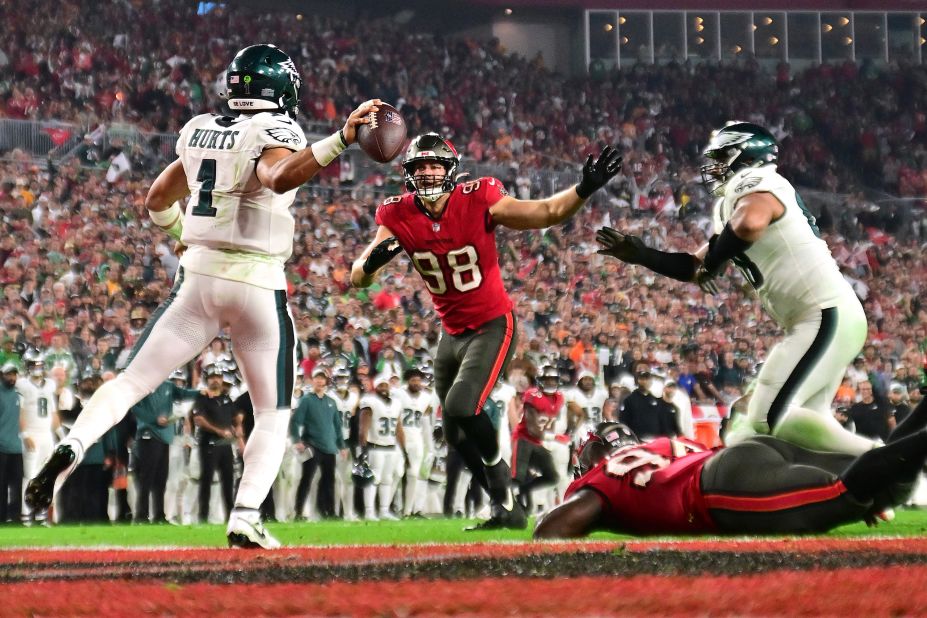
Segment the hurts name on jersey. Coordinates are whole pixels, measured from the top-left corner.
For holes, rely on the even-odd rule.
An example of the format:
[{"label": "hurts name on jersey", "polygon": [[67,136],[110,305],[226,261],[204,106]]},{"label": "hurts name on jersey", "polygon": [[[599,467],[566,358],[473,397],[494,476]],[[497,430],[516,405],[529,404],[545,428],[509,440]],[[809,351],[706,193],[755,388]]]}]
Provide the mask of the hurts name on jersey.
[{"label": "hurts name on jersey", "polygon": [[194,130],[187,144],[188,147],[195,148],[222,149],[229,150],[235,147],[235,137],[241,132],[237,130],[226,130],[222,131],[210,129],[194,129]]}]

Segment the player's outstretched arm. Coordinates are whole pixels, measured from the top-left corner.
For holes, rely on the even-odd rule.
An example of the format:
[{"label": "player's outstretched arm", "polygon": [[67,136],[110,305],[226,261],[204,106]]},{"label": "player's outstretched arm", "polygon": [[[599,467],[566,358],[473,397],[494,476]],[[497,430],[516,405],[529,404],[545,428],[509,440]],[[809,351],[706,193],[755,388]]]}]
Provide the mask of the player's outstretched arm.
[{"label": "player's outstretched arm", "polygon": [[396,238],[388,228],[382,225],[378,229],[377,234],[358,259],[353,262],[351,272],[351,285],[358,288],[368,288],[376,279],[376,273],[391,260],[402,251]]},{"label": "player's outstretched arm", "polygon": [[602,498],[592,490],[582,489],[566,501],[542,516],[536,524],[533,535],[535,540],[548,539],[579,538],[587,535],[594,530],[600,518],[602,511]]},{"label": "player's outstretched arm", "polygon": [[627,263],[641,265],[659,274],[685,282],[694,282],[696,271],[701,262],[699,255],[704,253],[702,249],[696,254],[663,252],[646,246],[641,239],[635,236],[623,233],[610,227],[603,227],[596,233],[596,240],[602,247],[596,253],[616,258]]},{"label": "player's outstretched arm", "polygon": [[264,151],[258,161],[256,173],[262,185],[279,194],[285,193],[298,187],[312,178],[324,167],[333,161],[351,144],[356,140],[356,129],[358,125],[371,122],[368,113],[378,111],[379,99],[372,99],[361,104],[349,116],[341,130],[324,139],[314,143],[310,147],[297,152],[284,148],[270,148]]},{"label": "player's outstretched arm", "polygon": [[489,209],[494,223],[517,230],[540,229],[561,223],[573,215],[585,203],[586,199],[603,186],[621,170],[622,157],[612,147],[606,146],[596,160],[590,154],[582,170],[582,180],[575,186],[540,200],[519,200],[506,195]]}]

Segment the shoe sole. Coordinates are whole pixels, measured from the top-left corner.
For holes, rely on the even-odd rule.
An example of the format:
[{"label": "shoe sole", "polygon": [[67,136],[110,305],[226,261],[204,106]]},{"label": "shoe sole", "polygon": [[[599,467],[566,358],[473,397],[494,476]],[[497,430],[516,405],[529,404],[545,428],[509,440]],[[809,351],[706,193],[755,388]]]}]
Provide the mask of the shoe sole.
[{"label": "shoe sole", "polygon": [[59,476],[71,466],[74,460],[73,454],[69,461],[59,461],[66,458],[56,450],[37,476],[28,483],[24,498],[26,504],[33,510],[44,510],[49,508],[53,500],[54,494],[54,486]]}]

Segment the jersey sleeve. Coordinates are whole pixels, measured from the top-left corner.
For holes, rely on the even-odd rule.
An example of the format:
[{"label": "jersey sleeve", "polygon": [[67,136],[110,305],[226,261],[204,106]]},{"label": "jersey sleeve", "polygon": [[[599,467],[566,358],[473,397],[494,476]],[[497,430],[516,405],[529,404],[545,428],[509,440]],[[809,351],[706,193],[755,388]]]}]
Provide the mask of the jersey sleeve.
[{"label": "jersey sleeve", "polygon": [[729,193],[733,195],[737,199],[749,194],[763,192],[772,192],[773,190],[781,188],[783,184],[788,184],[786,180],[777,172],[775,166],[769,165],[764,167],[752,168],[743,171],[732,179]]},{"label": "jersey sleeve", "polygon": [[185,124],[181,129],[178,135],[178,139],[175,145],[175,152],[180,158],[187,142],[187,136],[189,132],[189,128],[200,116],[196,116]]},{"label": "jersey sleeve", "polygon": [[358,409],[370,408],[372,410],[374,407],[373,403],[373,399],[371,395],[364,395],[359,399]]},{"label": "jersey sleeve", "polygon": [[293,120],[281,114],[262,113],[255,115],[247,140],[249,140],[248,146],[253,158],[257,158],[265,150],[271,148],[284,148],[294,151],[303,150],[306,146],[306,139],[302,128]]}]

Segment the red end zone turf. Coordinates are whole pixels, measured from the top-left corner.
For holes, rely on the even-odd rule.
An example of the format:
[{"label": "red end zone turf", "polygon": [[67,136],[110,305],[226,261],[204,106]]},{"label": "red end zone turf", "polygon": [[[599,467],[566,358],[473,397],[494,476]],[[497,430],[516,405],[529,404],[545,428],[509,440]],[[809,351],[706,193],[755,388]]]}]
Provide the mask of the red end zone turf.
[{"label": "red end zone turf", "polygon": [[889,568],[801,572],[778,572],[764,575],[733,577],[667,577],[528,579],[511,578],[462,581],[417,581],[345,583],[300,585],[292,584],[227,586],[202,584],[184,586],[132,582],[28,583],[3,586],[3,615],[80,615],[91,616],[228,614],[233,615],[384,615],[427,616],[461,614],[473,616],[512,615],[625,615],[787,615],[873,616],[922,614],[927,606],[927,567],[893,567]]}]

